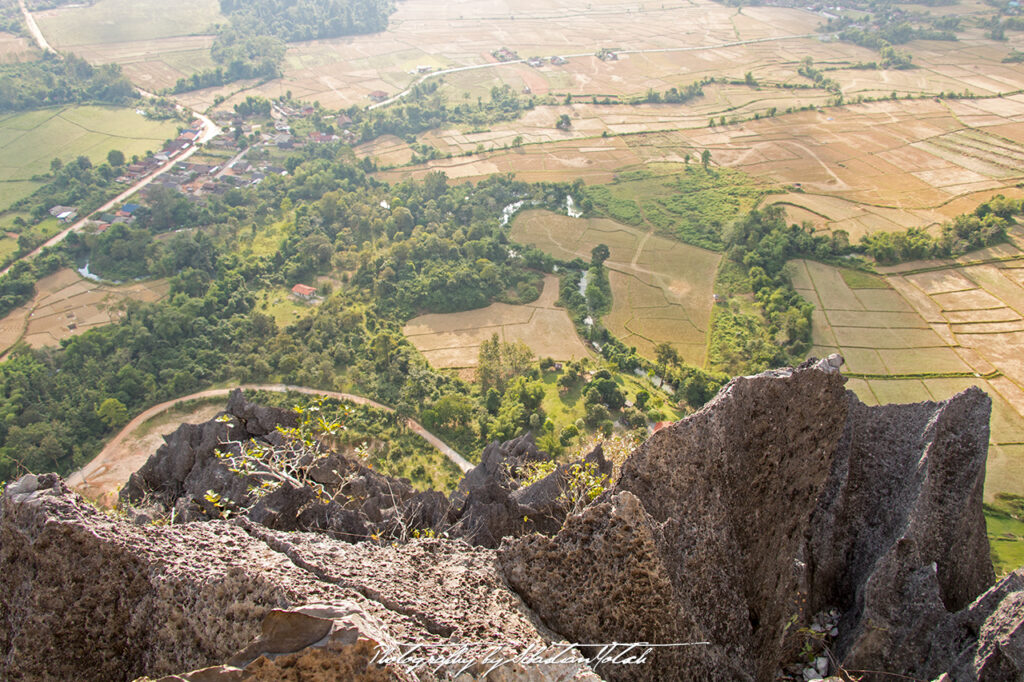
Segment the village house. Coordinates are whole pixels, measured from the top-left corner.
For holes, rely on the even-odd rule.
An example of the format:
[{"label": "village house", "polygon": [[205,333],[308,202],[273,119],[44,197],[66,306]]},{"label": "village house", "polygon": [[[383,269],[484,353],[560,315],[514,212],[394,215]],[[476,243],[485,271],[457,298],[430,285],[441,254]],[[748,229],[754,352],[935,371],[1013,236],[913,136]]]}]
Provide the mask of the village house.
[{"label": "village house", "polygon": [[368,98],[376,102],[382,102],[388,99],[388,94],[385,92],[380,90],[376,90],[368,93]]},{"label": "village house", "polygon": [[59,221],[67,223],[72,221],[77,215],[76,209],[74,207],[62,206],[58,205],[53,207],[49,211],[50,215],[58,219]]},{"label": "village house", "polygon": [[314,143],[321,144],[336,141],[340,139],[337,135],[318,132],[314,132],[309,135],[309,140]]},{"label": "village house", "polygon": [[297,284],[292,287],[291,291],[294,296],[303,300],[310,301],[314,296],[316,291],[314,287],[302,284]]}]

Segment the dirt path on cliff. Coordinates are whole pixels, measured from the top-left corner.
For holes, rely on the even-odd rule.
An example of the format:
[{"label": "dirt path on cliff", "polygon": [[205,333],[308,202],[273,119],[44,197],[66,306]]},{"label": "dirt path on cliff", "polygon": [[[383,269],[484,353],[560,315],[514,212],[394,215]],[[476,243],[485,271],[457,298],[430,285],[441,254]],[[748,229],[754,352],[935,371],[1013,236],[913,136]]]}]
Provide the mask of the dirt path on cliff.
[{"label": "dirt path on cliff", "polygon": [[[93,460],[67,478],[68,485],[77,492],[103,505],[112,507],[116,501],[117,492],[135,470],[141,467],[163,439],[157,440],[152,449],[139,452],[140,447],[129,447],[132,441],[137,441],[134,445],[149,442],[149,435],[140,437],[133,435],[144,423],[186,402],[211,398],[227,397],[234,388],[206,390],[161,403],[146,410],[130,421],[103,449]],[[393,408],[359,395],[283,384],[245,384],[237,387],[245,391],[255,391],[259,390],[281,392],[292,391],[309,395],[319,395],[369,406],[389,412],[394,412]],[[464,473],[473,467],[465,458],[416,421],[407,419],[407,426],[443,454]],[[205,410],[199,411],[199,421],[205,421],[224,408],[209,406],[214,413],[207,417]]]}]

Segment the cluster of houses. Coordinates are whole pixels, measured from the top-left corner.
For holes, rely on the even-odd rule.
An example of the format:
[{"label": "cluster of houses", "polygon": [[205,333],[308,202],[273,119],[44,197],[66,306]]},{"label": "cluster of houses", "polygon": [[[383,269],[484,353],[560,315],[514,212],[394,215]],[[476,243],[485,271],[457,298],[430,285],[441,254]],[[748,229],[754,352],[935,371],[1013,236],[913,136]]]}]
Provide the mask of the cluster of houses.
[{"label": "cluster of houses", "polygon": [[568,60],[560,56],[554,56],[549,59],[547,58],[534,56],[529,58],[525,61],[530,67],[538,68],[549,62],[553,65],[560,66],[567,64]]},{"label": "cluster of houses", "polygon": [[105,231],[112,225],[120,223],[129,225],[133,223],[136,219],[135,215],[141,206],[136,203],[126,203],[119,209],[115,211],[102,214],[91,221],[94,232],[101,233]]},{"label": "cluster of houses", "polygon": [[129,184],[137,181],[154,171],[161,165],[180,155],[194,144],[201,134],[202,122],[198,119],[191,122],[188,128],[184,130],[173,140],[157,153],[142,160],[132,163],[127,166],[123,175],[117,178],[118,182]]},{"label": "cluster of houses", "polygon": [[496,50],[491,53],[494,58],[501,62],[518,61],[522,58],[517,53],[505,47],[501,47],[500,49]]}]

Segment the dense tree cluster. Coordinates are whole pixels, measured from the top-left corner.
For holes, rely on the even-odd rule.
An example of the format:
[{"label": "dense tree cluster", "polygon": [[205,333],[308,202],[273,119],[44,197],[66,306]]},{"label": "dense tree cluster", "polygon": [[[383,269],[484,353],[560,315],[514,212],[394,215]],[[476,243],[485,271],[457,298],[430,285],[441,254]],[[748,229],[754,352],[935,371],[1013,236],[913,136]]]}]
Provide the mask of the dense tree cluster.
[{"label": "dense tree cluster", "polygon": [[[289,176],[270,176],[260,185],[195,205],[178,195],[153,192],[133,227],[115,225],[99,235],[69,237],[61,255],[18,266],[0,282],[0,303],[15,305],[30,297],[39,268],[60,265],[64,259],[88,260],[106,276],[171,276],[171,297],[154,304],[127,303],[123,322],[87,332],[66,342],[63,349],[35,350],[20,346],[0,371],[0,479],[24,469],[67,471],[90,458],[121,415],[114,398],[132,415],[144,406],[224,380],[247,381],[274,379],[323,388],[351,387],[390,403],[403,414],[430,414],[454,444],[471,452],[487,436],[530,425],[535,408],[520,419],[510,397],[502,422],[489,425],[483,396],[458,379],[433,372],[399,332],[403,323],[418,312],[455,310],[484,305],[495,299],[515,301],[536,298],[538,271],[551,271],[553,259],[533,249],[509,245],[499,220],[503,206],[524,199],[546,206],[564,205],[567,186],[529,185],[499,175],[475,185],[449,186],[443,174],[393,186],[379,185],[354,165],[334,157],[338,149],[319,148],[294,159]],[[262,309],[256,292],[304,280],[337,268],[352,272],[347,287],[290,328],[282,329]],[[279,248],[265,256],[239,259],[236,246],[260,229],[274,229],[283,224],[288,228]],[[513,392],[524,406],[536,408],[536,387],[517,386]],[[475,403],[470,421],[459,416],[466,395]],[[192,223],[201,228],[177,231]],[[173,236],[155,238],[173,229]]]},{"label": "dense tree cluster", "polygon": [[921,259],[958,256],[973,250],[1005,241],[1007,228],[1013,216],[1024,213],[1023,202],[999,195],[981,204],[973,213],[960,215],[951,222],[944,224],[937,238],[918,228],[910,228],[902,232],[876,232],[862,236],[859,248],[880,263],[889,264]]},{"label": "dense tree cluster", "polygon": [[386,29],[388,17],[393,9],[392,3],[386,0],[220,0],[221,12],[230,18],[233,28],[252,35],[275,36],[289,42],[331,38],[347,35],[381,32]]},{"label": "dense tree cluster", "polygon": [[285,41],[273,35],[249,34],[233,26],[227,26],[220,29],[211,47],[211,56],[217,67],[192,74],[187,78],[178,79],[172,92],[180,93],[203,88],[223,85],[238,80],[255,78],[268,80],[281,76],[280,66],[286,51]]},{"label": "dense tree cluster", "polygon": [[134,87],[122,73],[120,66],[116,64],[106,64],[94,67],[85,60],[72,54],[62,55],[46,52],[40,60],[0,65],[0,113],[82,102],[98,102],[116,104],[123,104],[137,99],[138,95]]},{"label": "dense tree cluster", "polygon": [[417,134],[447,124],[458,124],[475,128],[506,120],[513,120],[534,106],[533,98],[522,98],[508,84],[491,88],[489,101],[479,97],[476,102],[465,101],[454,105],[447,102],[438,90],[439,81],[432,80],[414,86],[407,96],[390,106],[369,110],[354,106],[347,112],[353,121],[352,128],[361,141],[368,141],[385,134],[390,134],[408,139]]}]

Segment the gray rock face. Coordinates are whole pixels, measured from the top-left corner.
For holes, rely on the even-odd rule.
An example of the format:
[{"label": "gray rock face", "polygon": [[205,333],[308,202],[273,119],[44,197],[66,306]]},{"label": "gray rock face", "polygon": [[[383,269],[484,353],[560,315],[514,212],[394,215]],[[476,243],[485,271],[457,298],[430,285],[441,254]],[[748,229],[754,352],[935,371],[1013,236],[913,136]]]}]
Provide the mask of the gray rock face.
[{"label": "gray rock face", "polygon": [[[719,679],[723,669],[730,678],[772,679],[783,664],[796,658],[804,637],[797,632],[819,609],[835,604],[842,608],[838,654],[849,666],[923,677],[949,669],[955,648],[943,623],[993,583],[993,576],[981,507],[990,399],[975,388],[942,403],[867,408],[845,389],[841,374],[808,365],[734,380],[703,410],[649,438],[624,464],[618,484],[579,518],[572,518],[554,538],[527,537],[505,540],[498,555],[509,582],[544,620],[569,639],[585,641],[633,638],[664,643],[709,641],[708,645],[658,651],[655,665],[626,670],[622,665],[597,668],[608,679]],[[552,595],[572,595],[589,606],[579,609]],[[600,599],[602,591],[617,585],[616,598]],[[621,545],[642,548],[621,555]],[[659,596],[652,608],[650,585]]]},{"label": "gray rock face", "polygon": [[[484,450],[480,464],[467,473],[450,500],[437,491],[418,492],[407,480],[381,475],[342,453],[329,454],[311,473],[311,480],[322,485],[332,500],[328,505],[317,500],[312,487],[286,484],[255,502],[249,490],[260,482],[257,477],[236,475],[214,452],[223,441],[252,441],[274,445],[280,440],[276,425],[295,425],[295,415],[291,411],[262,407],[247,401],[239,390],[232,393],[225,413],[236,418],[230,427],[216,421],[179,427],[135,475],[120,493],[120,505],[144,521],[172,514],[175,521],[183,523],[219,517],[222,511],[205,498],[210,490],[229,502],[228,510],[243,509],[246,518],[273,529],[323,532],[354,543],[373,537],[406,540],[412,530],[432,529],[480,546],[496,547],[504,537],[533,532],[556,533],[569,511],[561,499],[571,464],[563,464],[544,479],[522,488],[517,481],[525,466],[550,459],[537,448],[529,434],[501,444],[493,443]],[[602,475],[612,472],[599,447],[585,458]]]},{"label": "gray rock face", "polygon": [[251,441],[273,445],[281,441],[276,426],[293,427],[297,420],[293,411],[260,406],[247,401],[238,389],[229,398],[226,414],[235,417],[231,426],[212,421],[199,425],[181,425],[122,489],[119,500],[123,508],[143,508],[149,517],[173,515],[174,521],[183,523],[219,517],[223,511],[206,499],[209,490],[219,495],[229,513],[242,508],[250,519],[275,529],[321,531],[346,541],[359,541],[371,537],[400,537],[410,529],[445,528],[451,525],[451,506],[441,493],[416,491],[407,480],[380,475],[355,460],[340,453],[330,454],[311,473],[311,480],[322,485],[333,501],[326,505],[315,499],[313,487],[285,484],[257,501],[250,490],[261,482],[257,477],[236,475],[214,452],[225,441]]},{"label": "gray rock face", "polygon": [[[9,485],[0,502],[0,679],[124,679],[175,674],[179,680],[407,679],[405,668],[378,668],[369,661],[376,646],[412,642],[645,642],[688,645],[659,647],[640,665],[599,664],[596,671],[609,680],[775,680],[780,669],[810,680],[832,665],[800,654],[811,629],[829,638],[830,653],[848,670],[872,670],[919,679],[1000,681],[1024,679],[1024,568],[994,584],[981,504],[991,402],[975,388],[940,403],[867,407],[845,389],[839,359],[733,380],[706,408],[650,437],[624,464],[614,485],[581,511],[565,499],[571,464],[522,486],[522,470],[544,457],[527,437],[489,448],[449,501],[438,493],[424,495],[339,455],[327,459],[311,475],[327,489],[341,493],[334,502],[317,501],[308,487],[281,488],[235,519],[158,526],[142,523],[174,508],[178,521],[208,519],[200,498],[210,489],[244,495],[246,482],[211,454],[227,427],[215,423],[181,428],[132,480],[122,499],[151,505],[131,522],[103,515],[68,491],[55,475],[28,475]],[[287,417],[232,397],[233,438],[275,439],[275,421]],[[595,679],[586,666],[505,665],[490,681]],[[436,522],[465,539],[372,543],[367,536]],[[585,458],[599,474],[612,470],[598,449]]]},{"label": "gray rock face", "polygon": [[479,465],[467,473],[452,496],[452,501],[459,519],[458,534],[472,544],[489,547],[497,547],[502,538],[522,535],[529,532],[554,533],[561,527],[569,510],[564,493],[569,482],[569,473],[573,464],[592,463],[597,474],[611,476],[612,466],[605,459],[599,445],[580,462],[559,464],[550,474],[528,486],[520,486],[517,482],[526,466],[547,460],[548,456],[538,450],[530,435],[525,435],[502,444],[493,443],[484,450]]},{"label": "gray rock face", "polygon": [[[370,649],[376,644],[453,641],[547,643],[561,640],[544,627],[501,580],[493,552],[446,540],[422,540],[399,546],[345,543],[322,534],[274,531],[246,520],[143,527],[105,515],[83,501],[53,474],[19,482],[0,502],[0,678],[10,680],[130,680],[145,674],[154,677],[193,671],[181,679],[301,679],[357,679],[410,679],[403,669],[370,666]],[[508,679],[547,679],[548,671],[524,670]],[[589,675],[586,668],[567,666],[560,671],[560,679]]]}]

